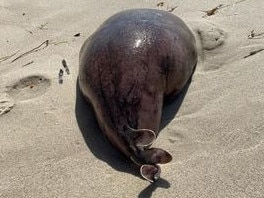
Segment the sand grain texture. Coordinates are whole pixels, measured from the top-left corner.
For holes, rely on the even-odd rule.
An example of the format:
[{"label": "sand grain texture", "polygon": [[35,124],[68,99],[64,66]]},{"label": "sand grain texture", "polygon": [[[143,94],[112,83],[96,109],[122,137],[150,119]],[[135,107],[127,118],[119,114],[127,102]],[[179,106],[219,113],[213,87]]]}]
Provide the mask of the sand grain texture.
[{"label": "sand grain texture", "polygon": [[[0,8],[0,129],[0,197],[140,197],[233,197],[262,198],[264,193],[264,64],[264,35],[247,38],[253,29],[256,35],[264,32],[264,0],[228,1],[206,0],[194,1],[188,0],[164,1],[164,5],[157,7],[158,1],[136,1],[94,0],[86,1],[56,0],[40,1],[26,0],[1,0]],[[163,127],[156,144],[170,152],[174,158],[172,162],[162,166],[161,180],[152,185],[141,179],[126,160],[110,146],[99,130],[90,106],[83,102],[76,90],[76,81],[78,73],[78,53],[83,42],[106,18],[119,11],[132,8],[154,8],[167,10],[178,5],[172,12],[185,20],[195,33],[199,44],[199,63],[191,84],[179,109],[177,102],[166,107],[163,117]],[[65,59],[70,71],[69,75],[64,71],[61,85],[58,78],[59,70],[63,68],[61,61]],[[206,16],[204,11],[214,8],[220,4],[229,5],[216,11],[214,15]],[[27,53],[47,40],[49,44]]]}]

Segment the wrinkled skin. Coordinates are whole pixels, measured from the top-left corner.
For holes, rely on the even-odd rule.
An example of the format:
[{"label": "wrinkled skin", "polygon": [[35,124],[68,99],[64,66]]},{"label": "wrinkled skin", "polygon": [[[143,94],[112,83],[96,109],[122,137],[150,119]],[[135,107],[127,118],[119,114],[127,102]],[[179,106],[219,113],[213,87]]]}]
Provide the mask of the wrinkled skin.
[{"label": "wrinkled skin", "polygon": [[94,109],[99,125],[101,129],[115,147],[141,167],[141,175],[149,181],[154,181],[159,178],[160,169],[157,164],[168,163],[172,158],[170,154],[162,149],[158,148],[149,148],[158,135],[164,99],[176,95],[184,86],[190,78],[193,73],[197,60],[197,53],[194,36],[182,20],[170,13],[163,11],[148,9],[137,9],[121,12],[111,17],[102,24],[93,35],[88,38],[83,45],[80,54],[79,83],[80,89],[83,94],[92,105]]}]

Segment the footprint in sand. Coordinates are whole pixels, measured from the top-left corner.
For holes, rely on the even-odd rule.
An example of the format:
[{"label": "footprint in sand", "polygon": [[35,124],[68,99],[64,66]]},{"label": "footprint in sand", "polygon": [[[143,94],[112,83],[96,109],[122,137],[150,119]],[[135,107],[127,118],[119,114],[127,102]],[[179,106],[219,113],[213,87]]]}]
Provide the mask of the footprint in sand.
[{"label": "footprint in sand", "polygon": [[201,41],[202,47],[205,50],[213,50],[222,45],[223,45],[226,39],[226,33],[221,29],[215,25],[207,23],[201,23],[200,25],[196,30]]},{"label": "footprint in sand", "polygon": [[198,20],[200,21],[194,21],[190,23],[190,27],[191,26],[193,30],[197,41],[197,45],[198,49],[199,59],[202,63],[202,68],[200,68],[200,71],[210,71],[215,70],[220,68],[223,63],[223,60],[217,55],[222,54],[221,50],[223,50],[222,46],[225,44],[227,37],[227,33],[223,30],[217,25],[203,20],[204,21]]},{"label": "footprint in sand", "polygon": [[50,79],[48,79],[42,76],[34,75],[35,76],[30,76],[23,78],[11,85],[6,87],[7,89],[7,93],[15,100],[21,101],[24,100],[35,98],[45,93],[50,85]]},{"label": "footprint in sand", "polygon": [[3,99],[5,100],[0,100],[0,116],[5,114],[9,112],[13,109],[14,105],[15,104],[11,101],[7,99]]}]

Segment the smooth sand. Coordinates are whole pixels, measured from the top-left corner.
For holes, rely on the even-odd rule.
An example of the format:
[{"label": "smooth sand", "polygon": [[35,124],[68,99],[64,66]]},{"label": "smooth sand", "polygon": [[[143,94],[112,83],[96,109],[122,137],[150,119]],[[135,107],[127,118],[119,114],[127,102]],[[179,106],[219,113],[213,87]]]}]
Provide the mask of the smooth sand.
[{"label": "smooth sand", "polygon": [[[112,0],[92,0],[88,1],[56,0],[41,1],[31,0],[1,0],[0,5],[0,176],[0,197],[162,197],[247,197],[264,197],[264,64],[264,51],[248,56],[253,51],[264,49],[264,33],[249,40],[248,36],[253,29],[256,35],[264,32],[264,0],[229,1],[203,0],[198,1],[186,0],[164,1],[162,8],[155,5],[161,1],[124,0],[120,1]],[[196,34],[199,45],[200,60],[192,82],[183,100],[175,103],[165,108],[163,119],[163,128],[155,144],[171,152],[174,159],[171,163],[162,166],[161,180],[152,185],[140,178],[131,166],[101,135],[90,107],[81,99],[76,88],[76,81],[78,73],[78,53],[83,42],[106,18],[119,11],[131,8],[154,8],[166,10],[178,6],[172,13],[176,14],[186,21]],[[202,11],[212,9],[220,4],[229,5],[218,10],[214,15],[205,17]],[[60,63],[64,58],[71,72],[68,76]],[[63,83],[58,84],[58,74],[60,69],[64,70]],[[80,32],[79,38],[73,36]],[[31,53],[25,53],[35,48]]]}]

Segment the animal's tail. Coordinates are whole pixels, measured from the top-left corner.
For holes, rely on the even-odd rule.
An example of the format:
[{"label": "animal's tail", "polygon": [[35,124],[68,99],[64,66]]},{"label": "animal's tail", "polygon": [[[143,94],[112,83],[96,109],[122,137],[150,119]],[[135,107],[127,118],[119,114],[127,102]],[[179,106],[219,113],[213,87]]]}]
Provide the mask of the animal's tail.
[{"label": "animal's tail", "polygon": [[131,160],[140,167],[140,173],[142,177],[151,182],[153,182],[157,180],[160,176],[161,169],[160,168],[157,164],[164,164],[169,162],[172,160],[172,156],[166,151],[162,149],[158,148],[150,148],[150,147],[156,139],[156,135],[155,132],[149,129],[134,129],[128,126],[126,130],[125,131],[125,138],[128,142],[130,146],[132,155],[130,157]]}]

